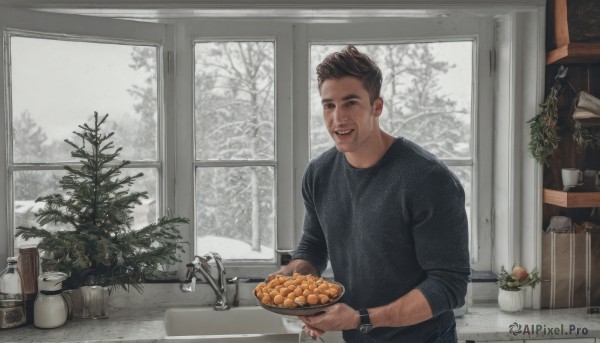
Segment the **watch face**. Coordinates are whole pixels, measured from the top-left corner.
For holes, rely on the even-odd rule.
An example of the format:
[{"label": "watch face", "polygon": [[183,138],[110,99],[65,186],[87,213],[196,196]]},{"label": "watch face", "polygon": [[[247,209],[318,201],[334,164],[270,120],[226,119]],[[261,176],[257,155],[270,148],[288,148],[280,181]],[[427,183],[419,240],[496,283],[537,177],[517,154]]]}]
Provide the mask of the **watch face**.
[{"label": "watch face", "polygon": [[372,325],[366,324],[362,324],[360,325],[359,326],[359,331],[362,333],[367,333],[371,332],[372,328]]}]

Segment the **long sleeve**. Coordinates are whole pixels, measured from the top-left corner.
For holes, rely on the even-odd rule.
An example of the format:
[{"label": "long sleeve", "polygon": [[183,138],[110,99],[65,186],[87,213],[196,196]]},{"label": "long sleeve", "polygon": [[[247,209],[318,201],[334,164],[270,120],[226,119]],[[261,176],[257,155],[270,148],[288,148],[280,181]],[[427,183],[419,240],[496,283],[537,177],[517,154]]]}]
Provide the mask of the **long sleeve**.
[{"label": "long sleeve", "polygon": [[424,294],[431,307],[434,316],[446,310],[462,306],[464,302],[470,270],[468,247],[468,225],[464,201],[464,191],[457,178],[445,168],[433,169],[426,175],[428,187],[421,188],[416,192],[411,194],[411,209],[414,219],[412,231],[414,239],[417,261],[428,277],[416,287]]},{"label": "long sleeve", "polygon": [[293,257],[303,259],[309,262],[321,273],[324,271],[327,265],[328,257],[327,243],[315,209],[314,198],[312,195],[312,176],[310,166],[305,172],[302,183],[302,193],[304,201],[305,209],[303,232],[301,239]]}]

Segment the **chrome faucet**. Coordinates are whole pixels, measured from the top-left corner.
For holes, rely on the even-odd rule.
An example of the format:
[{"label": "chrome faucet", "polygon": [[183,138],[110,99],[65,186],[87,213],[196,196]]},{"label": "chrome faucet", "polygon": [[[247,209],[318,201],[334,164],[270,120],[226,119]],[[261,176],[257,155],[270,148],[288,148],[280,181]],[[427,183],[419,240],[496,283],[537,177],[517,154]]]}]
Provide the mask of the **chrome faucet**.
[{"label": "chrome faucet", "polygon": [[[183,292],[194,292],[198,271],[212,288],[216,295],[216,302],[213,309],[220,311],[223,310],[227,310],[231,307],[227,304],[226,289],[225,268],[224,268],[221,257],[218,253],[212,252],[211,253],[203,256],[194,256],[193,262],[186,265],[187,269],[185,280],[181,283],[180,287]],[[211,273],[211,268],[208,262],[212,259],[214,259],[218,270],[218,280],[215,280]]]}]

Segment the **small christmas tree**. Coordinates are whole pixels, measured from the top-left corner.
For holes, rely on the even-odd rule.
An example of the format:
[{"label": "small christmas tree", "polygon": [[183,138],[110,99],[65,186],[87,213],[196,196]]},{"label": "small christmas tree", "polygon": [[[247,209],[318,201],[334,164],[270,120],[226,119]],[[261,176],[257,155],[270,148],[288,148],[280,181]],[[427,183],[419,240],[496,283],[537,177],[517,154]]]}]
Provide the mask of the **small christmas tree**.
[{"label": "small christmas tree", "polygon": [[138,230],[132,229],[133,222],[132,211],[135,205],[141,205],[140,199],[148,199],[147,192],[130,192],[129,188],[142,174],[120,177],[123,168],[128,165],[130,161],[116,161],[122,148],[114,149],[113,142],[109,141],[115,132],[105,134],[99,129],[107,118],[108,114],[100,119],[95,111],[93,128],[86,124],[80,125],[81,132],[73,132],[82,139],[82,147],[67,139],[64,140],[75,149],[70,154],[82,163],[82,168],[64,167],[68,173],[61,179],[60,185],[67,195],[54,194],[38,198],[35,202],[44,202],[45,206],[36,215],[38,223],[42,226],[49,223],[65,226],[66,230],[54,232],[34,227],[18,227],[16,235],[25,238],[42,238],[37,248],[42,251],[43,265],[52,266],[53,270],[71,273],[67,285],[71,287],[97,284],[114,288],[119,286],[128,291],[130,285],[141,293],[144,275],[152,273],[162,264],[169,264],[179,261],[176,256],[177,250],[184,250],[178,241],[182,238],[176,225],[189,222],[184,218],[160,217],[157,222]]}]

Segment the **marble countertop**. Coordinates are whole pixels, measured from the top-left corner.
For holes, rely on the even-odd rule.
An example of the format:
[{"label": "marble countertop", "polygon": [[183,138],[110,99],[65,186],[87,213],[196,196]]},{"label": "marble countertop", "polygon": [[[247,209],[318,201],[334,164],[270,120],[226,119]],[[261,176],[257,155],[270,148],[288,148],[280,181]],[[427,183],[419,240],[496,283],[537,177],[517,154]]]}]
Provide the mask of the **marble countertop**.
[{"label": "marble countertop", "polygon": [[[467,314],[457,320],[457,328],[460,341],[470,340],[477,341],[573,338],[600,337],[600,314],[587,314],[585,308],[546,310],[525,310],[515,313],[506,313],[499,311],[495,304],[477,304],[468,310]],[[0,331],[0,342],[89,342],[161,342],[165,335],[163,318],[168,305],[144,308],[111,308],[108,319],[93,320],[75,319],[58,328],[52,329],[38,329],[32,325]],[[512,325],[513,333],[509,331]]]},{"label": "marble countertop", "polygon": [[600,314],[588,314],[586,308],[557,309],[531,310],[527,309],[513,313],[506,313],[499,310],[496,303],[478,304],[468,309],[468,313],[461,318],[457,318],[457,329],[459,340],[472,340],[476,342],[483,341],[545,339],[568,338],[600,338]]}]

